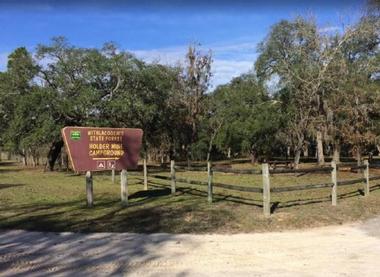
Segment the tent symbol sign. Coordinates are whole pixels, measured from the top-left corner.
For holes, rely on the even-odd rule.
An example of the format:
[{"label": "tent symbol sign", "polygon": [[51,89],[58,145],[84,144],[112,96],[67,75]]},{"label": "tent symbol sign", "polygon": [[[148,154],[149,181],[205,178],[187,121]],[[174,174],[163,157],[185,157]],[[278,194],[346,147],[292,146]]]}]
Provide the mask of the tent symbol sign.
[{"label": "tent symbol sign", "polygon": [[110,169],[115,169],[116,167],[116,161],[107,161],[107,168]]},{"label": "tent symbol sign", "polygon": [[97,168],[100,169],[105,169],[106,167],[105,161],[97,161]]}]

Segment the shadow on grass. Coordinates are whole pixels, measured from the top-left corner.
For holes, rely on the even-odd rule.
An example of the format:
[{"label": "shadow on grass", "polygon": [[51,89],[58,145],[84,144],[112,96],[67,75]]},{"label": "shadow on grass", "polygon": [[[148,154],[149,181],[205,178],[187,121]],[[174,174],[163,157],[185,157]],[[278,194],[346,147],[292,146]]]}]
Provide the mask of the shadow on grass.
[{"label": "shadow on grass", "polygon": [[0,184],[0,190],[3,189],[11,188],[16,187],[25,186],[25,184]]},{"label": "shadow on grass", "polygon": [[[169,188],[162,188],[164,189],[160,189],[146,190],[138,191],[134,193],[129,196],[130,199],[139,198],[143,198],[148,199],[148,198],[164,196],[170,195],[171,191]],[[139,184],[142,182],[139,182],[135,184]]]},{"label": "shadow on grass", "polygon": [[15,168],[5,168],[7,169],[3,168],[0,168],[0,173],[6,173],[19,172],[23,170],[22,168],[18,168],[14,167]]},{"label": "shadow on grass", "polygon": [[[240,204],[262,208],[263,206],[260,202],[260,201],[253,198],[245,198],[240,196],[234,195],[229,195],[217,193],[213,192],[213,203],[216,203],[226,201],[235,203]],[[204,198],[206,202],[207,200],[207,192],[203,190],[197,189],[193,187],[176,187],[176,191],[182,194],[188,194]],[[149,185],[155,187],[168,187],[169,185],[162,184],[155,182],[149,181]],[[254,202],[259,202],[257,203]]]},{"label": "shadow on grass", "polygon": [[[0,229],[20,229],[38,231],[47,231],[60,232],[65,231],[86,233],[91,232],[133,232],[142,233],[165,232],[183,233],[194,232],[208,232],[223,227],[228,220],[233,220],[233,215],[227,211],[220,211],[199,207],[199,199],[186,198],[180,197],[171,198],[169,188],[140,191],[129,196],[129,205],[124,205],[117,199],[110,199],[108,195],[97,195],[95,199],[93,208],[86,208],[85,198],[76,200],[50,204],[36,203],[25,205],[14,205],[0,206]],[[194,215],[197,219],[193,221],[191,220]]]},{"label": "shadow on grass", "polygon": [[[95,199],[94,208],[87,208],[84,200],[80,200],[50,204],[39,204],[21,205],[9,207],[0,210],[0,214],[4,214],[5,211],[12,211],[12,215],[6,216],[0,216],[0,227],[3,229],[20,229],[36,231],[51,231],[55,232],[68,231],[76,232],[123,231],[127,231],[138,230],[138,228],[129,228],[125,229],[127,219],[132,219],[133,222],[138,221],[133,219],[135,215],[132,213],[126,213],[123,220],[118,213],[129,208],[123,205],[118,201],[106,201],[99,199]],[[152,211],[150,215],[154,215],[151,221],[152,225],[157,226],[156,220],[159,221],[159,216]],[[140,224],[135,226],[142,226]]]},{"label": "shadow on grass", "polygon": [[[281,202],[279,201],[273,202],[272,206],[271,207],[271,213],[278,209],[289,208],[289,207],[300,206],[315,204],[323,203],[327,202],[331,202],[331,195],[326,197],[312,198],[300,199]],[[357,190],[341,194],[338,194],[337,199],[344,199],[351,198],[359,196],[364,196],[364,190],[362,189],[357,189]],[[370,191],[380,190],[380,184],[375,185],[370,187]]]},{"label": "shadow on grass", "polygon": [[17,162],[13,161],[0,161],[0,166],[13,166],[18,164]]}]

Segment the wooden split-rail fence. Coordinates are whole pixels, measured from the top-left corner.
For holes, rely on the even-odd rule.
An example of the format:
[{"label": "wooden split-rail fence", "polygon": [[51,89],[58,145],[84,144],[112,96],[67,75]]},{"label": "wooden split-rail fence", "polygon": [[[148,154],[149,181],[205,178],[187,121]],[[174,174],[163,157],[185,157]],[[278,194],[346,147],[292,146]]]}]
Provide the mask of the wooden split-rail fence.
[{"label": "wooden split-rail fence", "polygon": [[[369,172],[370,166],[368,160],[364,161],[363,165],[345,164],[337,165],[333,160],[330,166],[299,169],[292,169],[288,168],[278,169],[270,169],[270,164],[264,162],[261,166],[261,170],[255,169],[235,169],[218,166],[212,166],[211,162],[207,162],[207,166],[199,166],[193,167],[178,165],[172,160],[170,163],[170,176],[166,176],[155,174],[149,174],[149,177],[152,178],[170,181],[171,193],[175,196],[176,190],[177,182],[203,186],[207,187],[207,198],[209,203],[213,203],[213,194],[214,188],[219,188],[244,192],[258,193],[262,194],[263,204],[263,212],[266,217],[269,217],[271,213],[271,193],[278,193],[316,189],[327,188],[331,188],[331,202],[333,206],[337,206],[337,191],[339,186],[354,185],[352,184],[364,183],[364,196],[370,195],[370,180],[380,180],[380,176],[374,176],[370,177]],[[307,184],[279,187],[271,187],[270,176],[274,174],[299,173],[322,173],[320,172],[331,173],[331,182],[314,184]],[[228,184],[216,182],[212,179],[215,172],[241,174],[258,174],[262,175],[262,187],[256,187],[244,186],[237,184]],[[338,167],[348,167],[352,170],[361,170],[364,177],[355,179],[338,181],[337,176]],[[120,174],[121,194],[121,200],[124,204],[128,204],[128,171],[122,170]],[[203,181],[195,180],[188,178],[178,177],[175,172],[180,171],[199,171],[207,172],[207,180]],[[88,186],[92,181],[92,175],[87,176],[87,198],[89,206],[92,206],[93,201],[92,192],[92,186]],[[144,159],[143,166],[143,180],[144,190],[148,190],[148,167]],[[169,168],[158,168],[158,170],[151,170],[161,172]],[[112,172],[112,181],[115,182],[115,172]]]}]

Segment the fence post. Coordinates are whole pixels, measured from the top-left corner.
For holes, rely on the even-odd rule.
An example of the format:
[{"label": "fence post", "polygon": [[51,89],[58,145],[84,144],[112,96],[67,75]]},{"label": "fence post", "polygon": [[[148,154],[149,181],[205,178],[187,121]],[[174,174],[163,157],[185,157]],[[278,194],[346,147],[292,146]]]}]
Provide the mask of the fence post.
[{"label": "fence post", "polygon": [[208,202],[211,203],[212,203],[213,199],[213,189],[212,185],[213,173],[211,165],[211,162],[208,162],[207,165],[208,181]]},{"label": "fence post", "polygon": [[368,196],[370,193],[369,175],[369,162],[368,160],[364,160],[364,164],[366,167],[364,171],[365,184],[365,188],[364,193],[365,191],[365,196]]},{"label": "fence post", "polygon": [[87,205],[88,207],[92,207],[93,205],[93,180],[91,171],[87,171],[86,174],[86,189],[87,201]]},{"label": "fence post", "polygon": [[115,169],[112,169],[111,174],[112,177],[111,177],[113,185],[115,182]]},{"label": "fence post", "polygon": [[337,205],[337,170],[336,163],[337,162],[333,161],[331,162],[332,172],[331,170],[332,185],[333,183],[332,190],[332,205],[335,206]]},{"label": "fence post", "polygon": [[121,185],[121,200],[124,204],[128,204],[128,175],[127,170],[123,169],[121,172],[121,179],[120,177]]},{"label": "fence post", "polygon": [[263,210],[265,218],[270,216],[270,186],[269,171],[269,167],[268,163],[263,163],[262,166],[263,186]]},{"label": "fence post", "polygon": [[148,186],[147,173],[147,162],[145,158],[144,157],[143,163],[144,179],[144,190],[148,190]]},{"label": "fence post", "polygon": [[176,184],[175,167],[175,161],[173,160],[171,160],[171,194],[174,195],[176,191]]}]

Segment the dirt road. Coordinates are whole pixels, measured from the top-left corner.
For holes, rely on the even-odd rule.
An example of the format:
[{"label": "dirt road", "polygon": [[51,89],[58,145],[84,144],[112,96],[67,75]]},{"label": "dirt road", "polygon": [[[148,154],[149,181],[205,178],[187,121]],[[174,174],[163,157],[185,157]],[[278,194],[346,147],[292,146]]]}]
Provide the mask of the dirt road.
[{"label": "dirt road", "polygon": [[326,227],[294,232],[223,235],[122,234],[101,233],[95,234],[49,233],[18,231],[0,231],[0,275],[9,276],[71,276],[75,275],[102,276],[106,275],[151,276],[347,276],[380,276],[380,217],[368,221],[347,225]]}]

